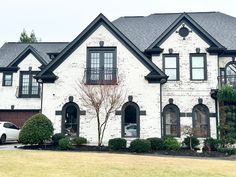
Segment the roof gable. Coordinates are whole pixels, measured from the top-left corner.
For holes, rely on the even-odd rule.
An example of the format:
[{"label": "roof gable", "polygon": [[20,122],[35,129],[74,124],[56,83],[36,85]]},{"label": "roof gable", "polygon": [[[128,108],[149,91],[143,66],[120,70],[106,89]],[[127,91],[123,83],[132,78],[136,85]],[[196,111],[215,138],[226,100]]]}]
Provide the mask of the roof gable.
[{"label": "roof gable", "polygon": [[153,63],[137,48],[134,44],[117,29],[103,14],[100,14],[70,43],[59,55],[42,70],[36,77],[37,78],[41,78],[46,74],[51,72],[55,70],[65,59],[85,41],[96,29],[102,25],[109,31],[124,45],[138,58],[140,62],[144,64],[149,70],[153,72],[153,71],[158,75],[164,78],[168,78],[167,77],[164,72],[163,72]]},{"label": "roof gable", "polygon": [[9,65],[6,67],[14,67],[18,66],[19,63],[24,60],[26,56],[27,56],[31,53],[42,65],[46,65],[47,64],[44,60],[38,53],[35,48],[34,48],[30,45],[24,49]]},{"label": "roof gable", "polygon": [[216,40],[206,31],[196,22],[186,13],[182,13],[164,32],[148,47],[146,51],[152,50],[155,48],[159,48],[160,45],[174,32],[175,32],[178,27],[183,23],[184,23],[188,26],[199,36],[205,41],[212,47],[220,48],[221,49],[226,48],[223,46]]}]

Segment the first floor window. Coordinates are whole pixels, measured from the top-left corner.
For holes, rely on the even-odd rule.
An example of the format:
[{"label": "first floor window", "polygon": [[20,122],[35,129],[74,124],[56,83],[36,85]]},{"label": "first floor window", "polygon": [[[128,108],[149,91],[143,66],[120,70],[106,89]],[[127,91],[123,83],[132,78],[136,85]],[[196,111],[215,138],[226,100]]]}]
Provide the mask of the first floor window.
[{"label": "first floor window", "polygon": [[178,54],[165,54],[167,55],[163,55],[163,68],[166,75],[169,76],[168,80],[179,80],[179,58]]},{"label": "first floor window", "polygon": [[3,86],[12,86],[12,73],[3,73]]},{"label": "first floor window", "polygon": [[32,71],[23,71],[21,72],[20,73],[20,84],[19,93],[20,91],[19,96],[22,97],[39,97],[39,85],[34,77],[37,73],[38,72]]},{"label": "first floor window", "polygon": [[164,131],[164,135],[170,135],[175,137],[179,137],[180,135],[180,113],[179,109],[176,105],[172,104],[169,104],[165,106],[163,110],[163,117]]},{"label": "first floor window", "polygon": [[190,54],[190,79],[193,80],[206,80],[207,78],[207,69],[206,62],[207,64],[206,59],[206,54]]},{"label": "first floor window", "polygon": [[122,109],[122,136],[125,137],[139,137],[139,108],[137,104],[132,102],[125,103]]},{"label": "first floor window", "polygon": [[200,137],[208,137],[210,135],[209,128],[209,110],[206,105],[201,104],[197,104],[193,109],[193,125],[195,136]]}]

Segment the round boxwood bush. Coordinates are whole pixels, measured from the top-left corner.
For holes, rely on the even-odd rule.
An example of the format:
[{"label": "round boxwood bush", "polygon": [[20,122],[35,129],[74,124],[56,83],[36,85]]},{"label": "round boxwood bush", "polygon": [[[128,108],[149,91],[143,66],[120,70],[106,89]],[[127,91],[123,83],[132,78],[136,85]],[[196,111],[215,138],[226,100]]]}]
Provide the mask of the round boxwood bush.
[{"label": "round boxwood bush", "polygon": [[87,139],[83,137],[74,137],[73,139],[73,143],[76,145],[82,145],[87,143]]},{"label": "round boxwood bush", "polygon": [[151,149],[151,145],[150,141],[142,139],[136,139],[132,141],[131,140],[130,147],[130,151],[133,152],[142,153],[149,152]]},{"label": "round boxwood bush", "polygon": [[204,149],[212,151],[217,151],[217,150],[220,146],[221,145],[221,141],[216,139],[210,138],[206,138],[204,141]]},{"label": "round boxwood bush", "polygon": [[57,133],[53,135],[52,138],[53,143],[56,147],[58,144],[60,139],[65,138],[65,135],[61,133]]},{"label": "round boxwood bush", "polygon": [[34,115],[26,121],[21,130],[19,136],[19,142],[21,142],[23,144],[32,144],[30,145],[36,144],[40,145],[41,143],[42,145],[45,140],[50,140],[53,134],[53,126],[51,121],[44,115],[40,113],[35,115]]},{"label": "round boxwood bush", "polygon": [[155,151],[156,150],[163,150],[165,148],[163,139],[159,138],[154,138],[156,137],[152,138],[149,138],[146,140],[150,141],[151,145],[151,149]]},{"label": "round boxwood bush", "polygon": [[113,138],[115,139],[110,139],[108,143],[109,148],[112,150],[121,150],[126,148],[127,142],[125,139],[121,138]]},{"label": "round boxwood bush", "polygon": [[[197,137],[193,136],[191,138],[191,144],[192,148],[194,148],[200,144],[199,139],[198,141]],[[184,139],[183,143],[189,148],[190,148],[190,137],[189,136],[185,138]]]},{"label": "round boxwood bush", "polygon": [[69,137],[65,137],[67,138],[63,138],[59,140],[59,148],[62,150],[68,150],[72,149],[73,146],[72,145],[71,141]]},{"label": "round boxwood bush", "polygon": [[164,144],[164,148],[167,150],[179,150],[180,148],[180,143],[178,143],[178,142],[174,137],[170,136],[166,136],[163,138]]}]

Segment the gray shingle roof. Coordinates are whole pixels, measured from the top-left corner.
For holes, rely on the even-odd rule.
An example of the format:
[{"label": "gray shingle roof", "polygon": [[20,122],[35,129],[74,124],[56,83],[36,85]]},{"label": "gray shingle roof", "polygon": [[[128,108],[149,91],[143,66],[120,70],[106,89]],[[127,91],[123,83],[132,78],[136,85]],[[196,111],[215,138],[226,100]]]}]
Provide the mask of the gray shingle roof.
[{"label": "gray shingle roof", "polygon": [[28,43],[8,42],[10,43],[5,43],[0,49],[0,67],[5,67],[9,65],[22,51],[27,48],[27,46],[31,45],[44,60],[45,61],[48,63],[51,61],[48,54],[46,53],[58,53],[62,51],[66,46],[69,43],[65,42],[44,42],[32,43],[26,44]]},{"label": "gray shingle roof", "polygon": [[[154,14],[144,17],[123,17],[119,18],[112,23],[125,35],[142,51],[146,49],[166,30],[182,13],[167,13],[165,14]],[[222,45],[229,50],[236,50],[236,18],[219,12],[192,12],[187,14],[195,21],[206,31],[215,39]]]}]

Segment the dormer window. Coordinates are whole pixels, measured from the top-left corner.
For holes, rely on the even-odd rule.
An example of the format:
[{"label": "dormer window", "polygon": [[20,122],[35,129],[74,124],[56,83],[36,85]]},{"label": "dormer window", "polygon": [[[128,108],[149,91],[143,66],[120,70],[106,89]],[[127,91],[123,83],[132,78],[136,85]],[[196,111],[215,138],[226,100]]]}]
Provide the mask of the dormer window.
[{"label": "dormer window", "polygon": [[112,47],[90,47],[89,49],[88,47],[87,63],[87,67],[85,73],[86,79],[86,83],[89,84],[93,84],[97,85],[102,84],[100,85],[109,84],[116,84],[117,80],[117,73],[116,54],[116,48]]},{"label": "dormer window", "polygon": [[12,86],[12,76],[13,78],[12,74],[13,73],[3,73],[3,86]]}]

